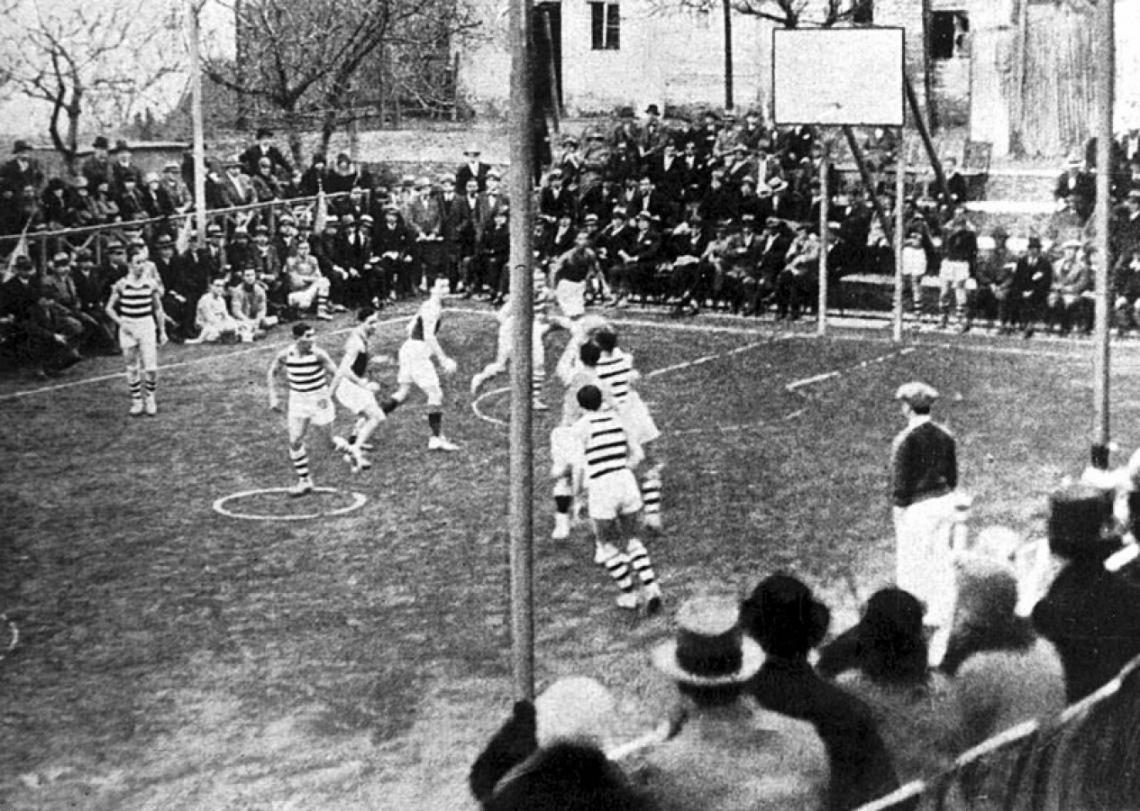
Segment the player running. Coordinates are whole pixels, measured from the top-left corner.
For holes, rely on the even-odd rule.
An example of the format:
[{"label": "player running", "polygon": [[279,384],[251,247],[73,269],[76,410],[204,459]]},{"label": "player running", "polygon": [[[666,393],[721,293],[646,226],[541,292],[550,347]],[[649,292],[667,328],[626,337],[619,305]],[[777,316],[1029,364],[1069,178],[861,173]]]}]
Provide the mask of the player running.
[{"label": "player running", "polygon": [[144,250],[132,247],[128,254],[128,274],[115,283],[105,308],[108,317],[118,325],[120,345],[123,351],[131,400],[130,415],[137,416],[145,412],[149,417],[157,414],[156,394],[158,361],[157,347],[166,343],[165,316],[161,302],[161,285],[155,281],[157,275]]},{"label": "player running", "polygon": [[446,277],[439,277],[432,285],[428,300],[423,303],[408,326],[408,337],[399,350],[398,388],[382,407],[384,413],[389,414],[405,401],[413,385],[420,389],[427,398],[429,427],[431,432],[428,443],[428,450],[455,451],[459,448],[442,434],[442,412],[443,394],[441,384],[432,357],[438,361],[445,374],[453,374],[457,368],[457,363],[444,353],[437,340],[437,335],[441,322],[443,297],[450,285]]},{"label": "player running", "polygon": [[[621,591],[616,603],[620,608],[635,610],[644,602],[646,613],[651,615],[660,610],[662,594],[647,549],[638,537],[642,501],[632,469],[640,462],[641,448],[627,432],[616,412],[605,406],[602,390],[594,385],[586,385],[577,392],[576,398],[585,413],[569,430],[584,461],[588,508],[601,561]],[[631,568],[640,581],[641,596],[635,589]],[[625,551],[619,551],[619,545],[623,540]]]},{"label": "player running", "polygon": [[[514,319],[509,301],[497,311],[496,318],[499,323],[495,359],[472,378],[470,386],[471,396],[476,396],[479,390],[485,383],[506,370],[511,358],[514,326]],[[540,304],[536,307],[532,330],[532,409],[545,412],[548,408],[542,400],[542,391],[545,381],[545,359],[544,338],[551,328],[551,324],[547,318],[544,304]]]},{"label": "player running", "polygon": [[332,447],[341,452],[352,454],[352,447],[343,437],[332,434],[332,426],[335,419],[335,408],[331,399],[329,379],[337,382],[337,370],[330,356],[314,344],[314,329],[303,321],[293,326],[294,343],[276,355],[268,368],[267,381],[270,408],[275,411],[282,410],[276,388],[276,375],[281,366],[285,368],[288,384],[289,398],[287,418],[291,461],[299,480],[289,491],[290,496],[299,497],[311,492],[314,487],[310,474],[308,451],[304,440],[310,424],[320,428]]},{"label": "player running", "polygon": [[[350,445],[346,458],[355,471],[371,468],[372,464],[363,453],[371,448],[367,441],[385,418],[385,414],[375,398],[380,385],[367,377],[370,360],[369,343],[379,327],[379,315],[370,307],[365,307],[358,311],[358,326],[351,330],[345,342],[344,356],[338,369],[334,391],[336,400],[356,416],[356,423],[349,441]],[[378,356],[377,361],[388,360]]]}]

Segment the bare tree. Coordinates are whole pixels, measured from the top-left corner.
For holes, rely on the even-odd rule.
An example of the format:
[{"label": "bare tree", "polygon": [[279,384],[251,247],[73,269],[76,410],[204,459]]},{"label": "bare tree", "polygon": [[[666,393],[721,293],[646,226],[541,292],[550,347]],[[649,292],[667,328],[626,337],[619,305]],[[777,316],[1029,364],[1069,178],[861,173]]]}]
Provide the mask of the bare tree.
[{"label": "bare tree", "polygon": [[294,0],[244,0],[234,7],[241,63],[215,59],[206,61],[205,72],[210,79],[241,97],[249,98],[283,114],[293,155],[299,162],[301,121],[316,114],[321,123],[322,143],[326,148],[363,75],[375,82],[377,71],[365,70],[375,62],[382,49],[407,48],[411,51],[425,46],[442,23],[452,35],[477,25],[457,0],[364,0],[354,3],[320,0],[299,3]]},{"label": "bare tree", "polygon": [[151,91],[182,68],[183,49],[177,46],[177,20],[170,8],[141,0],[113,0],[95,3],[63,0],[47,4],[10,3],[0,8],[0,51],[6,55],[0,74],[6,73],[8,85],[14,92],[51,105],[47,133],[72,172],[75,168],[81,123],[87,113],[103,127],[122,126]]}]

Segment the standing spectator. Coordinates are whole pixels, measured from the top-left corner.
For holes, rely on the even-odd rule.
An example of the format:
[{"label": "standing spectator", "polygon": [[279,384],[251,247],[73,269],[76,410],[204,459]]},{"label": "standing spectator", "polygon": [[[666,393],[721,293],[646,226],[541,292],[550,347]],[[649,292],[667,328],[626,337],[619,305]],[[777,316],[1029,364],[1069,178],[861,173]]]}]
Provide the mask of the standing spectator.
[{"label": "standing spectator", "polygon": [[1071,210],[1076,216],[1080,227],[1086,223],[1095,206],[1096,187],[1095,176],[1086,166],[1079,153],[1074,152],[1069,158],[1064,172],[1059,176],[1054,191],[1054,197],[1058,205],[1058,211]]},{"label": "standing spectator", "polygon": [[491,168],[489,164],[480,161],[481,151],[478,146],[471,144],[463,153],[464,161],[456,170],[454,177],[455,186],[462,190],[466,190],[468,181],[474,179],[477,184],[477,191],[482,192],[486,187],[486,177]]},{"label": "standing spectator", "polygon": [[648,752],[639,776],[649,795],[663,809],[682,811],[721,811],[763,808],[819,808],[823,804],[828,778],[827,752],[811,724],[761,707],[757,708],[743,700],[745,685],[760,669],[765,657],[754,639],[740,634],[738,606],[726,598],[705,597],[688,600],[678,609],[676,638],[653,649],[653,666],[675,682],[688,718],[676,736]]},{"label": "standing spectator", "polygon": [[374,304],[381,306],[389,299],[413,296],[415,281],[413,273],[414,251],[414,238],[396,206],[390,206],[383,211],[379,225],[375,226],[371,237],[372,263],[373,270],[370,275],[368,293]]},{"label": "standing spectator", "polygon": [[141,185],[143,180],[141,171],[132,161],[132,154],[128,144],[125,140],[118,140],[111,154],[115,158],[112,167],[112,182],[111,191],[117,195],[121,194],[128,178],[132,179],[136,188]]},{"label": "standing spectator", "polygon": [[943,256],[940,273],[940,295],[941,327],[946,328],[949,323],[951,300],[955,307],[955,314],[961,333],[971,329],[971,316],[968,306],[969,288],[977,284],[969,282],[974,276],[977,253],[977,234],[968,221],[964,207],[957,207],[949,224],[943,246]]},{"label": "standing spectator", "polygon": [[1117,256],[1123,256],[1130,255],[1134,249],[1140,248],[1140,189],[1128,191],[1125,207],[1115,219],[1112,228],[1112,246]]},{"label": "standing spectator", "polygon": [[649,104],[645,111],[645,120],[638,133],[637,143],[638,155],[643,166],[661,154],[668,139],[668,134],[661,120],[661,114],[657,104]]},{"label": "standing spectator", "polygon": [[465,224],[463,203],[455,193],[456,183],[455,177],[451,175],[443,175],[440,179],[442,192],[438,199],[440,224],[438,234],[441,240],[437,267],[427,267],[428,289],[438,275],[444,275],[448,278],[453,294],[458,289],[458,269],[461,247],[462,234]]},{"label": "standing spectator", "polygon": [[183,181],[180,174],[179,164],[175,161],[166,161],[160,183],[160,197],[166,201],[162,204],[171,208],[176,211],[186,211],[192,203],[192,194]]},{"label": "standing spectator", "polygon": [[995,245],[986,258],[978,263],[977,277],[977,288],[969,305],[972,315],[983,315],[989,318],[991,326],[996,322],[999,326],[999,334],[1006,334],[1012,330],[1010,312],[1010,302],[1015,266],[1007,246],[1008,233],[1000,224],[994,228],[990,235]]},{"label": "standing spectator", "polygon": [[246,149],[237,159],[246,174],[250,176],[257,174],[261,159],[266,157],[270,162],[270,171],[274,174],[279,174],[287,177],[293,174],[292,165],[282,152],[273,142],[274,134],[270,129],[263,127],[256,130],[256,142]]},{"label": "standing spectator", "polygon": [[256,194],[249,176],[243,174],[241,161],[237,158],[233,158],[225,163],[225,175],[219,178],[219,191],[218,207],[226,208],[245,205],[252,203],[256,200]]},{"label": "standing spectator", "polygon": [[540,190],[538,205],[538,213],[552,220],[556,220],[564,214],[569,215],[573,221],[576,217],[576,202],[572,194],[565,188],[563,175],[561,169],[554,169],[549,173],[547,185]]},{"label": "standing spectator", "polygon": [[112,164],[108,154],[109,142],[105,136],[100,135],[94,139],[92,146],[92,155],[85,159],[81,165],[80,173],[92,188],[96,187],[101,181],[113,182]]},{"label": "standing spectator", "polygon": [[[324,179],[324,190],[329,194],[348,192],[361,188],[369,188],[371,184],[369,178],[363,174],[346,153],[339,153],[331,170],[327,173]],[[337,201],[335,208],[338,214],[343,212],[340,208],[346,205],[346,201]]]},{"label": "standing spectator", "polygon": [[156,239],[154,254],[151,258],[163,287],[162,303],[169,329],[168,333],[174,342],[182,342],[189,337],[193,337],[193,300],[188,300],[184,294],[184,285],[182,275],[182,265],[175,253],[174,241],[169,234],[162,234]]},{"label": "standing spectator", "polygon": [[[503,304],[509,289],[509,265],[510,237],[508,219],[510,210],[503,206],[494,212],[492,226],[483,232],[479,245],[479,254],[483,273],[476,283],[476,293],[484,282],[491,292],[492,299],[491,304],[497,306]],[[472,291],[470,285],[465,295],[470,295]]]},{"label": "standing spectator", "polygon": [[899,588],[884,588],[872,595],[858,624],[823,649],[819,665],[820,673],[837,676],[838,685],[870,706],[875,721],[891,754],[900,779],[905,782],[934,773],[949,766],[953,753],[954,712],[947,678],[929,668],[927,643],[924,637],[923,605],[913,594]]},{"label": "standing spectator", "polygon": [[367,214],[362,214],[359,224],[354,215],[347,213],[340,216],[340,223],[333,249],[333,263],[343,271],[343,291],[334,291],[334,300],[343,304],[350,309],[356,309],[367,303],[369,299],[366,275],[373,252],[372,246],[373,218]]},{"label": "standing spectator", "polygon": [[498,170],[492,169],[487,174],[485,191],[478,195],[474,218],[476,231],[475,235],[477,243],[481,243],[485,230],[492,226],[494,215],[500,210],[508,207],[509,203],[507,197],[500,188],[501,178]]},{"label": "standing spectator", "polygon": [[924,382],[911,382],[900,386],[894,398],[899,401],[908,426],[895,437],[892,447],[891,499],[896,533],[896,585],[920,599],[926,607],[925,624],[933,629],[931,661],[938,662],[945,651],[954,605],[954,577],[952,553],[952,533],[956,515],[958,474],[955,439],[947,429],[931,420],[930,410],[939,393]]},{"label": "standing spectator", "polygon": [[1043,319],[1050,289],[1052,285],[1053,269],[1050,260],[1042,254],[1042,244],[1040,238],[1035,235],[1028,238],[1027,253],[1017,261],[1010,293],[1010,321],[1022,328],[1025,339],[1033,335],[1036,323]]},{"label": "standing spectator", "polygon": [[0,187],[5,187],[21,191],[30,185],[34,191],[37,195],[44,183],[45,177],[39,164],[31,155],[33,149],[27,141],[17,140],[14,145],[12,158],[0,166]]},{"label": "standing spectator", "polygon": [[279,182],[272,172],[272,161],[266,157],[261,157],[259,161],[256,171],[250,178],[250,184],[253,196],[253,202],[260,203],[267,203],[281,198],[281,187]]},{"label": "standing spectator", "polygon": [[1070,704],[1079,701],[1113,678],[1134,657],[1140,653],[1140,588],[1104,567],[1105,558],[1121,548],[1121,540],[1112,515],[1112,494],[1083,485],[1073,485],[1051,494],[1048,524],[1049,547],[1053,555],[1066,562],[1042,600],[1031,610],[1034,628],[1057,648],[1064,666],[1067,700]]},{"label": "standing spectator", "polygon": [[598,128],[590,128],[585,133],[586,145],[582,153],[582,168],[579,180],[579,192],[583,197],[589,194],[601,184],[607,177],[613,153],[604,136]]},{"label": "standing spectator", "polygon": [[967,180],[960,172],[956,158],[949,157],[943,160],[943,164],[950,204],[960,207],[969,200]]},{"label": "standing spectator", "polygon": [[93,256],[89,250],[84,248],[77,251],[75,255],[75,270],[71,274],[80,308],[84,314],[95,320],[99,324],[102,349],[109,354],[117,354],[121,351],[116,340],[112,324],[105,314],[104,307],[109,291],[109,286],[97,268]]},{"label": "standing spectator", "polygon": [[324,186],[327,169],[327,158],[324,153],[318,152],[313,155],[310,166],[301,176],[299,191],[302,196],[311,197],[324,190]]}]

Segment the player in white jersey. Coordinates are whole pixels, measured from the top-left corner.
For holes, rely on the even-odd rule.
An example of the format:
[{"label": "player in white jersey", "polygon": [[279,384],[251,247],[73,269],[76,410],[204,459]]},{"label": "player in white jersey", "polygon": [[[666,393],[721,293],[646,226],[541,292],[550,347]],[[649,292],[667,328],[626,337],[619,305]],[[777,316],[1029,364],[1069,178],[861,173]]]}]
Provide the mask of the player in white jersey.
[{"label": "player in white jersey", "polygon": [[442,312],[442,299],[449,286],[447,278],[441,276],[433,283],[428,300],[424,302],[408,325],[408,337],[399,350],[398,388],[382,406],[383,413],[389,414],[405,401],[413,385],[420,389],[427,398],[429,427],[431,432],[428,443],[428,450],[455,451],[459,448],[442,434],[442,413],[443,391],[433,360],[438,361],[445,374],[453,374],[458,366],[441,348],[437,338]]},{"label": "player in white jersey", "polygon": [[593,341],[602,350],[596,366],[597,375],[608,388],[625,425],[644,450],[644,472],[641,485],[645,508],[644,515],[647,528],[661,530],[661,470],[664,464],[655,453],[655,442],[661,433],[633,384],[641,377],[634,367],[632,355],[624,352],[617,346],[617,334],[611,325],[594,332]]},{"label": "player in white jersey", "polygon": [[128,274],[113,285],[105,310],[108,316],[118,325],[120,345],[123,351],[131,400],[130,415],[135,416],[144,413],[153,417],[157,412],[156,395],[158,362],[157,347],[166,343],[165,316],[161,302],[161,286],[153,280],[158,275],[142,250],[132,248],[128,255]]},{"label": "player in white jersey", "polygon": [[661,591],[647,549],[638,537],[642,500],[632,469],[639,461],[642,449],[626,430],[616,412],[605,405],[602,391],[596,385],[585,385],[575,395],[584,414],[569,430],[583,460],[588,502],[588,514],[592,522],[600,561],[622,592],[617,601],[620,608],[635,609],[642,603],[636,590],[632,572],[637,574],[647,614],[655,614],[661,607]]},{"label": "player in white jersey", "polygon": [[371,463],[364,455],[364,451],[369,449],[368,440],[386,417],[375,396],[380,386],[368,378],[368,368],[371,361],[387,361],[384,357],[370,358],[369,343],[378,328],[379,316],[371,307],[364,307],[358,313],[358,326],[351,330],[345,342],[345,350],[337,375],[338,383],[334,390],[336,399],[357,417],[346,458],[356,471],[371,468]]},{"label": "player in white jersey", "polygon": [[[470,388],[472,396],[476,396],[479,390],[486,382],[505,371],[510,361],[513,343],[514,319],[509,301],[496,312],[496,318],[499,323],[495,359],[472,378]],[[544,337],[552,327],[546,316],[545,304],[540,304],[535,309],[532,331],[532,406],[535,410],[544,411],[548,408],[541,398],[545,377],[545,358]]]},{"label": "player in white jersey", "polygon": [[312,491],[313,487],[305,438],[310,424],[322,429],[330,444],[340,452],[349,453],[351,445],[342,437],[333,435],[332,428],[335,417],[335,408],[332,402],[329,382],[330,376],[334,384],[339,383],[336,367],[327,353],[314,344],[314,332],[311,326],[302,322],[293,325],[294,343],[274,357],[267,371],[267,383],[270,409],[280,411],[281,407],[275,384],[277,372],[284,366],[287,376],[289,396],[287,418],[291,461],[298,478],[297,484],[289,491],[291,496],[302,496]]}]

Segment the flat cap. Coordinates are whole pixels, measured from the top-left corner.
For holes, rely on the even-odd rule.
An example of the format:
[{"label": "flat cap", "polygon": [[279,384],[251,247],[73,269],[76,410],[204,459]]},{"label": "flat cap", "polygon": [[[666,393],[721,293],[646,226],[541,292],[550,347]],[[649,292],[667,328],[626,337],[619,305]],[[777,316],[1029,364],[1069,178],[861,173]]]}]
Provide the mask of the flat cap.
[{"label": "flat cap", "polygon": [[894,399],[906,402],[916,408],[929,408],[940,394],[931,386],[921,381],[912,381],[899,386]]}]

